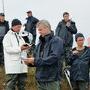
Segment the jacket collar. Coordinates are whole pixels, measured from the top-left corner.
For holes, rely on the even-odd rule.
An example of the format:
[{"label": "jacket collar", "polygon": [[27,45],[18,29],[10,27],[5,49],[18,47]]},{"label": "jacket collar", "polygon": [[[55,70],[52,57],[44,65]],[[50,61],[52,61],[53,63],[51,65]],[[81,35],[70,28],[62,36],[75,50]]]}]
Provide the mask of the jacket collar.
[{"label": "jacket collar", "polygon": [[27,20],[32,18],[34,16],[30,16],[26,18]]},{"label": "jacket collar", "polygon": [[[63,21],[61,22],[66,23],[64,19],[61,20]],[[72,21],[70,19],[67,21]]]},{"label": "jacket collar", "polygon": [[52,40],[52,38],[54,35],[53,30],[52,32],[44,37],[40,36],[39,38],[40,42],[48,42],[51,38]]},{"label": "jacket collar", "polygon": [[12,31],[12,29],[8,31],[12,34],[16,34],[15,33],[19,35],[19,33],[15,32]]}]

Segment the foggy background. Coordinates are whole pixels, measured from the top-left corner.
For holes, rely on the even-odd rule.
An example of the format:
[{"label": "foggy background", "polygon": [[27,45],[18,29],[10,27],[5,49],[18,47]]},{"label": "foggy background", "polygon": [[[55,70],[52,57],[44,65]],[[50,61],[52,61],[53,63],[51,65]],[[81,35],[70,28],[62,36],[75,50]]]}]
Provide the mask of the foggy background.
[{"label": "foggy background", "polygon": [[[13,20],[11,19],[17,18],[21,20],[23,24],[27,21],[25,20],[26,16],[26,12],[29,10],[31,10],[33,14],[33,16],[34,16],[39,19],[45,19],[49,21],[52,27],[52,30],[56,30],[55,29],[59,21],[61,21],[63,12],[67,11],[68,12],[70,13],[70,18],[74,21],[76,22],[76,27],[77,25],[78,32],[82,32],[85,36],[86,40],[90,35],[90,9],[89,11],[90,5],[89,7],[90,3],[90,0],[4,0],[4,6],[6,19],[7,20],[10,22]],[[3,7],[2,2],[3,0],[0,0],[0,12],[3,12],[3,8],[1,7]],[[86,43],[87,45],[87,40]]]}]

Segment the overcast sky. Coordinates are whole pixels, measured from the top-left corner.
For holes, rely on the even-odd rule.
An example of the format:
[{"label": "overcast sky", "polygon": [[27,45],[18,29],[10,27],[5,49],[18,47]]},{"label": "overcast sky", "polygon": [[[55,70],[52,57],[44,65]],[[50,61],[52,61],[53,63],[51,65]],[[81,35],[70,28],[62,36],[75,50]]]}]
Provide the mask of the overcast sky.
[{"label": "overcast sky", "polygon": [[[62,18],[62,13],[66,11],[70,13],[71,17],[70,18],[74,21],[76,22],[76,27],[77,25],[78,32],[82,32],[86,37],[86,38],[90,36],[90,9],[89,10],[90,6],[90,0],[4,0],[5,11],[6,19],[10,21],[11,22],[13,18],[18,18],[23,22],[21,23],[25,23],[26,13],[28,10],[32,10],[33,14],[33,16],[37,17],[39,19],[44,19],[48,20],[51,24],[52,26],[52,28],[54,31],[58,23]],[[2,0],[0,0],[0,12],[3,12],[2,7]]]}]

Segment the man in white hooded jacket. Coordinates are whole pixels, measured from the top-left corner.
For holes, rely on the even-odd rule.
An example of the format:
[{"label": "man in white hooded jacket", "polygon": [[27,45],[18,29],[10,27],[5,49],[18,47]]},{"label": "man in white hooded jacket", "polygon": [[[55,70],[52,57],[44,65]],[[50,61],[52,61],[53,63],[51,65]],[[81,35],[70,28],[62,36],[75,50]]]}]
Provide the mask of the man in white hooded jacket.
[{"label": "man in white hooded jacket", "polygon": [[20,36],[19,35],[20,29],[21,31],[21,25],[22,27],[21,21],[17,19],[13,19],[12,24],[11,30],[9,30],[7,34],[5,36],[3,40],[4,56],[5,71],[6,75],[6,85],[5,90],[16,90],[15,87],[16,89],[16,84],[18,89],[19,90],[25,90],[25,80],[27,76],[27,67],[24,63],[22,57],[21,59],[23,53],[24,58],[28,57],[27,56],[27,53],[26,52],[28,48],[31,48],[27,45],[28,46],[25,46],[25,42],[23,38]]}]

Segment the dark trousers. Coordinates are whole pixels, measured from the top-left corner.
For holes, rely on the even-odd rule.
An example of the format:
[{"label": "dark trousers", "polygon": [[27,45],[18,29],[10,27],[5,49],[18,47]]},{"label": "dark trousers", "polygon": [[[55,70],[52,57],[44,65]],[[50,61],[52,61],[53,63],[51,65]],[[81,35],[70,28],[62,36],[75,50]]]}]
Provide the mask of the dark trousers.
[{"label": "dark trousers", "polygon": [[2,43],[0,43],[0,66],[3,65],[4,65],[4,58],[3,47]]},{"label": "dark trousers", "polygon": [[25,90],[25,83],[27,82],[25,82],[27,75],[26,73],[22,74],[10,74],[6,75],[6,85],[5,83],[6,87],[5,85],[5,90],[16,90],[16,87],[17,85],[17,89],[20,90]]},{"label": "dark trousers", "polygon": [[73,90],[89,90],[89,84],[87,82],[81,81],[77,81],[75,82],[71,82],[72,84]]},{"label": "dark trousers", "polygon": [[55,81],[51,82],[37,82],[38,90],[61,90],[60,87],[60,81]]}]

